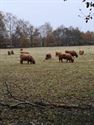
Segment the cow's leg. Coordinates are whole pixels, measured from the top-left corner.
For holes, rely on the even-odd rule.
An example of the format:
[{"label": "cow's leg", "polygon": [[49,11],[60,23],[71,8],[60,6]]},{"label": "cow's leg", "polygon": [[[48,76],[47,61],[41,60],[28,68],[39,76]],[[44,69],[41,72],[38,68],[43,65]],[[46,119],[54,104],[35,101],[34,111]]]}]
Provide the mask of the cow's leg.
[{"label": "cow's leg", "polygon": [[63,59],[61,59],[62,64],[63,63]]},{"label": "cow's leg", "polygon": [[71,63],[71,60],[68,61]]},{"label": "cow's leg", "polygon": [[61,60],[62,59],[59,59],[59,63]]},{"label": "cow's leg", "polygon": [[29,60],[27,62],[29,65]]},{"label": "cow's leg", "polygon": [[23,64],[23,60],[20,60],[20,64]]}]

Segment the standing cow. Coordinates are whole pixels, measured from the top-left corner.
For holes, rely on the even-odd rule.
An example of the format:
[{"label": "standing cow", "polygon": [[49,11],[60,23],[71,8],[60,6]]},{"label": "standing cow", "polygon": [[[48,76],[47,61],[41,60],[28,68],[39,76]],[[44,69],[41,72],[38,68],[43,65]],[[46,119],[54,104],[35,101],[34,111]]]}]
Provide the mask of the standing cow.
[{"label": "standing cow", "polygon": [[14,55],[14,51],[12,50],[11,49],[11,54]]},{"label": "standing cow", "polygon": [[8,55],[11,55],[11,53],[12,52],[8,51]]}]

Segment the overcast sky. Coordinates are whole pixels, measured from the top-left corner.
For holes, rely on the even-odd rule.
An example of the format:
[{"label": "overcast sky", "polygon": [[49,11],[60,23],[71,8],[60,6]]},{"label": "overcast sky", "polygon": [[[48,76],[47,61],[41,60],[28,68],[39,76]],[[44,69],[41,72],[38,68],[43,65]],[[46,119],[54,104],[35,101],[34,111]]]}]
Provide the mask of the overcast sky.
[{"label": "overcast sky", "polygon": [[[79,10],[81,8],[84,14],[87,14],[87,9],[85,7],[84,3],[82,3],[82,0],[68,0],[67,2],[63,2],[63,0],[0,0],[0,11],[9,12],[16,16],[20,19],[20,18],[30,22],[33,26],[38,27],[42,25],[46,22],[49,22],[52,26],[53,28],[57,28],[58,26],[63,25],[66,27],[72,26],[75,27],[79,27],[80,30],[85,31],[94,31],[94,19],[85,24],[85,21],[83,17],[82,19],[83,15]],[[78,17],[78,16],[80,13],[82,17]]]}]

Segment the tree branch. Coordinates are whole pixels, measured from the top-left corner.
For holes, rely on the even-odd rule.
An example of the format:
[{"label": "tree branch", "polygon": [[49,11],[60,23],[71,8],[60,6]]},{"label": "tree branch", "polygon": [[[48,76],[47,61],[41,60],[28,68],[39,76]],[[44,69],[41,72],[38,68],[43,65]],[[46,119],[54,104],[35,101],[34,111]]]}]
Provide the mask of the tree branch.
[{"label": "tree branch", "polygon": [[86,110],[90,110],[88,109],[94,110],[94,106],[92,105],[81,105],[83,106],[77,105],[68,105],[64,104],[50,103],[41,101],[39,102],[31,102],[23,100],[21,100],[17,98],[10,92],[9,87],[6,81],[4,84],[6,86],[6,90],[8,94],[9,94],[11,98],[19,102],[13,105],[4,103],[5,102],[0,101],[0,105],[11,109],[19,108],[23,108],[24,105],[26,108],[26,105],[40,108],[52,108],[50,109],[55,108],[56,110],[56,108],[71,109],[75,109]]}]

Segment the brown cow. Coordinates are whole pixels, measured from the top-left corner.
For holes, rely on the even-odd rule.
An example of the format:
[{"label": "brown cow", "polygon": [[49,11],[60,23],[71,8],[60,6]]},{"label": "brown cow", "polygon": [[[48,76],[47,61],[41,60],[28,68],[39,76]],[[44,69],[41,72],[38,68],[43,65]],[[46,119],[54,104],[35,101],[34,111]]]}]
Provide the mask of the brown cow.
[{"label": "brown cow", "polygon": [[55,56],[58,57],[61,53],[62,52],[57,52],[56,50]]},{"label": "brown cow", "polygon": [[23,51],[23,48],[21,48],[20,51]]},{"label": "brown cow", "polygon": [[61,61],[62,63],[64,58],[65,59],[67,63],[68,61],[73,63],[74,61],[74,60],[70,54],[65,54],[67,53],[63,54],[60,54],[59,57],[59,63]]},{"label": "brown cow", "polygon": [[12,52],[8,51],[8,55],[11,55],[11,53]]},{"label": "brown cow", "polygon": [[84,50],[79,50],[79,55],[83,55],[84,54]]},{"label": "brown cow", "polygon": [[52,58],[51,54],[49,53],[48,55],[47,53],[45,59],[47,60]]},{"label": "brown cow", "polygon": [[35,60],[34,59],[31,55],[27,54],[21,54],[20,57],[20,63],[23,64],[23,61],[27,61],[28,65],[29,63],[29,62],[33,64],[35,64]]},{"label": "brown cow", "polygon": [[12,50],[11,49],[11,54],[14,55],[14,51]]},{"label": "brown cow", "polygon": [[74,56],[77,57],[78,57],[78,53],[77,55],[76,51],[72,50],[74,51],[71,51],[65,50],[65,53],[69,53],[70,54],[74,57]]}]

